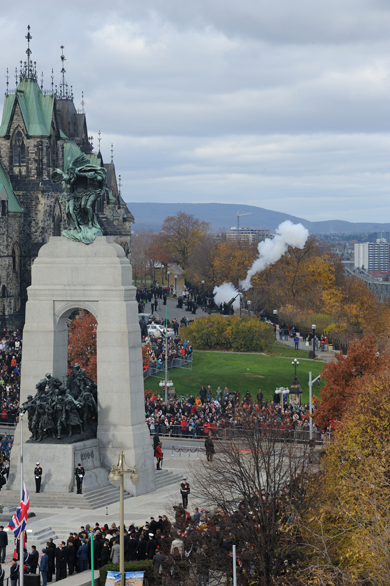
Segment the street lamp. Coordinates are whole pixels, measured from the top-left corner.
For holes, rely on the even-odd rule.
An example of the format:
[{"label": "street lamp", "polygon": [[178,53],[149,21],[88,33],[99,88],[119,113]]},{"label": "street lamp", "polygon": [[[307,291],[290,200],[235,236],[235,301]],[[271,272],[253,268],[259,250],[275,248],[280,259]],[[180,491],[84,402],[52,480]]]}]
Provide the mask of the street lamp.
[{"label": "street lamp", "polygon": [[120,449],[118,460],[118,464],[111,467],[111,471],[109,475],[109,480],[115,487],[120,488],[120,537],[119,541],[120,549],[120,559],[119,568],[121,576],[121,586],[124,586],[125,582],[124,565],[124,536],[123,532],[124,524],[124,474],[128,473],[131,474],[130,479],[133,484],[137,485],[139,481],[139,476],[136,470],[135,464],[132,468],[124,468],[125,458],[122,448]]},{"label": "street lamp", "polygon": [[201,280],[202,288],[202,292],[204,290],[204,286],[205,282],[204,280]]},{"label": "street lamp", "polygon": [[315,336],[316,328],[316,324],[312,324],[313,340],[313,359],[317,358],[316,357],[315,350]]},{"label": "street lamp", "polygon": [[168,289],[169,287],[169,282],[170,272],[168,269],[167,273],[168,281]]},{"label": "street lamp", "polygon": [[299,364],[299,360],[298,362],[296,358],[291,362],[295,369],[295,374],[293,383],[290,388],[290,403],[295,402],[299,404],[300,405],[301,403],[302,389],[298,381],[297,376],[297,367]]},{"label": "street lamp", "polygon": [[162,264],[161,267],[161,274],[162,286],[164,283],[164,273],[163,268],[164,270],[164,264]]},{"label": "street lamp", "polygon": [[175,281],[175,293],[177,296],[177,275],[176,273],[174,277]]},{"label": "street lamp", "polygon": [[250,312],[250,310],[251,300],[247,300],[248,312],[249,314]]}]

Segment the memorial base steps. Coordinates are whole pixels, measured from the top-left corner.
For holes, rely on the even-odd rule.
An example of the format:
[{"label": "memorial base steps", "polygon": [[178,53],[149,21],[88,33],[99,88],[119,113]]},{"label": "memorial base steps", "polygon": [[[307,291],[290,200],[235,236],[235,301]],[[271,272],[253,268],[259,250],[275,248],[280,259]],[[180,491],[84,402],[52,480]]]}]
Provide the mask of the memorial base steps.
[{"label": "memorial base steps", "polygon": [[[91,510],[106,506],[115,503],[119,503],[119,490],[112,485],[108,485],[79,495],[76,493],[56,493],[44,492],[30,494],[30,511],[34,511],[34,508],[46,508],[87,509]],[[15,491],[1,491],[0,496],[0,504],[4,507],[17,507],[20,502],[20,495]],[[127,499],[132,496],[125,491],[124,498]]]},{"label": "memorial base steps", "polygon": [[155,478],[156,482],[156,491],[166,486],[174,484],[180,484],[182,481],[182,474],[175,473],[165,469],[158,471],[156,469],[156,474]]}]

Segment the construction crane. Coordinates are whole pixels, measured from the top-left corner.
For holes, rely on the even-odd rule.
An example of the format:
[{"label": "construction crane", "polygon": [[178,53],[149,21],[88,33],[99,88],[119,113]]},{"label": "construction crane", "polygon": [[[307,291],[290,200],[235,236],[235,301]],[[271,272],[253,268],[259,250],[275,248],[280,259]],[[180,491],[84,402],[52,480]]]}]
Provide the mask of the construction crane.
[{"label": "construction crane", "polygon": [[238,218],[237,219],[237,230],[239,233],[239,218],[242,216],[250,215],[253,212],[241,213],[237,212],[234,217]]}]

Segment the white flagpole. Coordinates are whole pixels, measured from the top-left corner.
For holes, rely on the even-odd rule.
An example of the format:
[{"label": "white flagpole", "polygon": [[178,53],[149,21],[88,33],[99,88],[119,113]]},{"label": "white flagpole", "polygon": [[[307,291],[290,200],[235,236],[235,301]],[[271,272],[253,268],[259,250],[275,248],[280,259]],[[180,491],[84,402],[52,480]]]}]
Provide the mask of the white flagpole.
[{"label": "white flagpole", "polygon": [[[24,572],[23,568],[24,564],[24,532],[20,535],[19,544],[20,559],[19,562],[19,586],[24,586]],[[21,483],[20,498],[20,502],[22,502],[23,494],[23,413],[21,413],[20,416],[21,433],[20,452],[20,477]]]}]

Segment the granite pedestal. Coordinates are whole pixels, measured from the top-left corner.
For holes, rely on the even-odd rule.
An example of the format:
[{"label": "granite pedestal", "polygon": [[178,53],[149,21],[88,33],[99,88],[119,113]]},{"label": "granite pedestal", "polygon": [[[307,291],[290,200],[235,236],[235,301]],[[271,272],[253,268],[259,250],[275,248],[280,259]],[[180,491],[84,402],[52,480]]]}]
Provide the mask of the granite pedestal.
[{"label": "granite pedestal", "polygon": [[[29,288],[23,342],[21,389],[21,402],[25,401],[28,394],[34,394],[35,385],[48,372],[61,379],[67,374],[67,344],[68,340],[67,319],[75,309],[84,308],[93,314],[97,320],[98,441],[102,468],[108,472],[117,461],[119,451],[122,445],[129,466],[136,465],[140,480],[136,487],[131,483],[129,475],[125,475],[125,489],[134,496],[155,490],[155,475],[150,436],[144,417],[144,395],[141,341],[135,288],[132,284],[132,268],[122,248],[110,237],[99,237],[90,245],[74,242],[62,237],[51,237],[48,243],[41,248],[32,268],[32,284]],[[73,486],[73,478],[68,477],[68,463],[73,462],[75,446],[41,444],[23,444],[29,459],[25,467],[41,462],[45,472],[51,475],[45,489],[51,491],[50,486]],[[16,428],[9,486],[14,490],[19,490],[19,467],[20,429]],[[33,469],[25,469],[24,475],[33,487]],[[54,461],[43,462],[43,454],[53,454]],[[24,427],[24,440],[30,437],[25,416]],[[67,464],[62,468],[62,457]],[[67,478],[57,479],[62,474]]]}]

